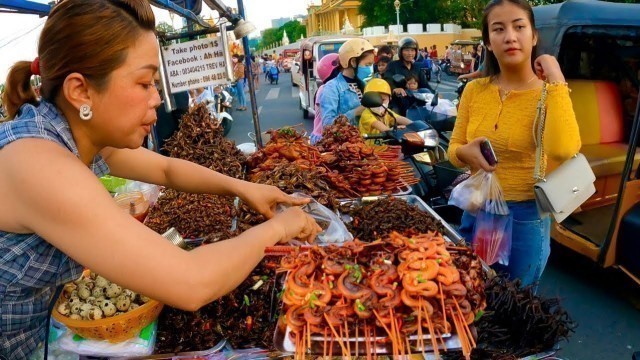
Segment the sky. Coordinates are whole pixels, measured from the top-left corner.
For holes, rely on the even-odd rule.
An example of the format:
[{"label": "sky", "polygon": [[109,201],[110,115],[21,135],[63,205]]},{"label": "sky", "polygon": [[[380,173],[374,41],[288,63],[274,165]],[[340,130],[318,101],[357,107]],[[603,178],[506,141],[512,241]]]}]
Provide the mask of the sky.
[{"label": "sky", "polygon": [[[0,13],[0,83],[4,82],[9,69],[18,60],[33,60],[36,56],[38,39],[46,18],[40,18],[35,15],[10,14]],[[319,2],[319,0],[244,0],[245,11],[247,20],[253,22],[260,31],[271,27],[271,19],[306,14],[308,3]],[[163,21],[172,23],[168,12],[154,8],[157,22]],[[212,14],[216,17],[218,16],[203,4],[202,16],[208,17]],[[174,18],[174,27],[178,28],[182,26],[181,18],[177,14]],[[237,7],[237,2],[233,0],[223,0],[224,3],[232,7]],[[46,0],[36,0],[46,4]],[[258,36],[260,32],[257,32],[251,36]]]}]

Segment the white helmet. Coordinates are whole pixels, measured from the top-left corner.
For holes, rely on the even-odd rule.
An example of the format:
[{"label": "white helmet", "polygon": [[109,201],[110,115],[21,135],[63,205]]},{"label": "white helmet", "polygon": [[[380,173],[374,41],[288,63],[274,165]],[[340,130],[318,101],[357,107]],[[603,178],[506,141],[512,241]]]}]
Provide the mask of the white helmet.
[{"label": "white helmet", "polygon": [[368,51],[373,51],[374,47],[366,40],[361,38],[354,38],[347,41],[340,47],[339,52],[339,56],[340,64],[342,68],[349,68],[349,61],[353,58],[359,57],[364,53]]}]

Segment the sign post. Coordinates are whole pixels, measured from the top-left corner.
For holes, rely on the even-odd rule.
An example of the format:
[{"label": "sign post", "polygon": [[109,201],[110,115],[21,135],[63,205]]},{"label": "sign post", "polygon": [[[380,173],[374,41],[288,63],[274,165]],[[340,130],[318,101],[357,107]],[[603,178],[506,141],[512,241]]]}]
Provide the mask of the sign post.
[{"label": "sign post", "polygon": [[171,93],[179,92],[204,87],[224,84],[228,82],[226,68],[225,53],[221,39],[219,37],[196,40],[184,43],[171,44],[162,48],[162,56],[164,63],[164,67],[168,78],[167,82]]}]

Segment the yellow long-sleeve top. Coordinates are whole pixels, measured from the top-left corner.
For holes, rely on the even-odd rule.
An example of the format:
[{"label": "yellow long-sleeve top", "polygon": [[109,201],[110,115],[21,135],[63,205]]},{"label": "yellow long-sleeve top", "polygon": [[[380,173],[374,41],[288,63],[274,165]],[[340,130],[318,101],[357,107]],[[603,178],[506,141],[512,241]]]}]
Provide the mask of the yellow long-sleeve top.
[{"label": "yellow long-sleeve top", "polygon": [[[482,78],[469,83],[465,89],[459,106],[458,115],[448,151],[451,163],[458,167],[466,167],[455,154],[457,149],[479,137],[485,137],[489,139],[498,159],[496,173],[507,201],[523,201],[533,199],[535,156],[535,148],[533,124],[542,88],[510,92],[503,102],[501,99],[498,86],[492,83],[489,78]],[[569,89],[566,84],[549,84],[546,104],[547,110],[544,137],[544,167],[548,157],[559,162],[565,161],[580,151],[581,143],[579,131],[569,94]]]}]

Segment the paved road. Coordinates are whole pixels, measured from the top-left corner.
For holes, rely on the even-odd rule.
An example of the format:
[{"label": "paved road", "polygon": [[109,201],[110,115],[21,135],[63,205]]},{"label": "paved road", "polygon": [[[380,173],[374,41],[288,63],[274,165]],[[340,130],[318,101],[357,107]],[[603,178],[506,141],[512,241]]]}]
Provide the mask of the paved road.
[{"label": "paved road", "polygon": [[[558,356],[563,359],[580,360],[630,360],[634,351],[640,351],[640,287],[629,281],[616,270],[602,270],[583,258],[558,245],[554,245],[549,263],[541,281],[540,290],[542,294],[560,297],[572,317],[579,323],[579,327],[569,342],[561,342],[562,349]],[[312,131],[312,120],[304,120],[298,106],[297,89],[291,86],[289,74],[281,74],[279,86],[262,83],[257,98],[262,129],[276,128],[286,125],[302,124],[307,131]],[[234,112],[235,122],[229,137],[239,143],[250,141],[246,133],[253,131],[250,112],[239,112]],[[457,86],[454,78],[447,77],[438,87],[438,91],[444,91],[443,96],[453,100],[453,92]]]}]

